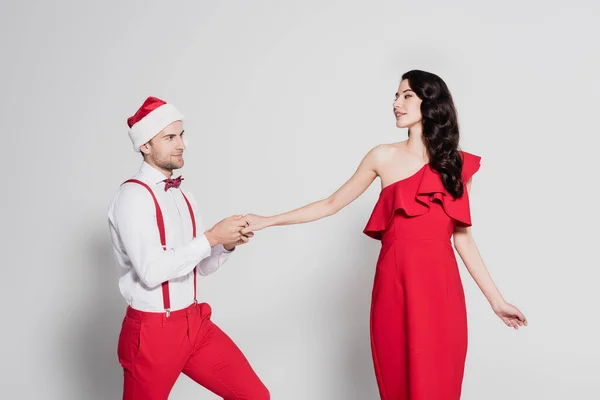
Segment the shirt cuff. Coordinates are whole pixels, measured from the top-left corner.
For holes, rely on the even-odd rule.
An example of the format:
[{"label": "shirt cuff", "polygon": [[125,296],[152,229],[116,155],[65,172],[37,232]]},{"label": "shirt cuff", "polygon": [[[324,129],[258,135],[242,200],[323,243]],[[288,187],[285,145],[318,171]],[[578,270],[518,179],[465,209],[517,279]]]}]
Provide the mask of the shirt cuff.
[{"label": "shirt cuff", "polygon": [[191,247],[193,252],[203,254],[203,255],[202,259],[207,257],[210,256],[211,252],[211,248],[210,243],[207,238],[206,235],[201,235],[192,240],[190,244]]},{"label": "shirt cuff", "polygon": [[215,249],[218,253],[225,254],[230,254],[235,251],[235,247],[233,250],[229,250],[225,249],[224,245],[220,244],[219,243],[216,247],[215,245]]}]

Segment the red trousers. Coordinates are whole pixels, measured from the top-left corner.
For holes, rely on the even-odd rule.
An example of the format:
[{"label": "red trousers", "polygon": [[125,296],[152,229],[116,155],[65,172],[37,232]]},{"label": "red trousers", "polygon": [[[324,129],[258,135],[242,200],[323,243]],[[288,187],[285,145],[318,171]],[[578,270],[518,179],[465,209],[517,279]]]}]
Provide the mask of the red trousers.
[{"label": "red trousers", "polygon": [[207,303],[201,303],[182,310],[172,312],[168,318],[162,313],[151,313],[139,311],[128,307],[122,326],[118,344],[118,358],[124,370],[124,387],[123,400],[166,400],[179,375],[182,372],[201,385],[226,400],[270,400],[270,393],[253,370],[246,358],[232,340],[210,320],[211,308]]}]

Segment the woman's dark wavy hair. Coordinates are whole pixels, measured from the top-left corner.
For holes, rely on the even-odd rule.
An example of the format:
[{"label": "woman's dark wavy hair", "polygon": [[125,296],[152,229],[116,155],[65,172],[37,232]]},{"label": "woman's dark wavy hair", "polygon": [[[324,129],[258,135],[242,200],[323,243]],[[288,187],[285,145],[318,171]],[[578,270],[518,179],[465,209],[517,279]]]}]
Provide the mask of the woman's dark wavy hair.
[{"label": "woman's dark wavy hair", "polygon": [[419,70],[412,70],[402,75],[402,80],[408,80],[410,87],[422,101],[421,108],[424,144],[426,145],[431,168],[438,172],[445,188],[455,198],[461,198],[464,192],[464,186],[462,178],[462,159],[459,153],[459,130],[457,114],[451,94],[445,82],[435,74]]}]

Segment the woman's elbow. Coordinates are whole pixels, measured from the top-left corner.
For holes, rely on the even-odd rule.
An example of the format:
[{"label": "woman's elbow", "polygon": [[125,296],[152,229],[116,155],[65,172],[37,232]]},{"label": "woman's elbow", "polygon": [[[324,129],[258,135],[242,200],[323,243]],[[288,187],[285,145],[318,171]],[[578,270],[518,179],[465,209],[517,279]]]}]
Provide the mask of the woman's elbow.
[{"label": "woman's elbow", "polygon": [[464,249],[474,243],[474,240],[471,234],[470,229],[466,228],[457,228],[453,235],[453,242],[455,249],[459,251],[462,249]]},{"label": "woman's elbow", "polygon": [[331,197],[329,198],[324,200],[323,207],[324,208],[323,215],[324,217],[328,217],[333,215],[337,213],[341,208],[341,206],[334,200],[336,199]]}]

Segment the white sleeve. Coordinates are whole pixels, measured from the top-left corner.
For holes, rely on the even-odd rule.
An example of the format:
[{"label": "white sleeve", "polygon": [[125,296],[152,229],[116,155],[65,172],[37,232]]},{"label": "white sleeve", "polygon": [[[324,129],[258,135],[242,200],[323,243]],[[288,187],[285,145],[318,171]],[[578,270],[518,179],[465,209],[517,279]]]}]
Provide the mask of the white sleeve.
[{"label": "white sleeve", "polygon": [[198,265],[198,273],[201,275],[208,275],[216,271],[220,267],[228,260],[229,256],[233,251],[229,251],[224,248],[222,244],[218,244],[212,248],[211,255],[201,261]]}]

